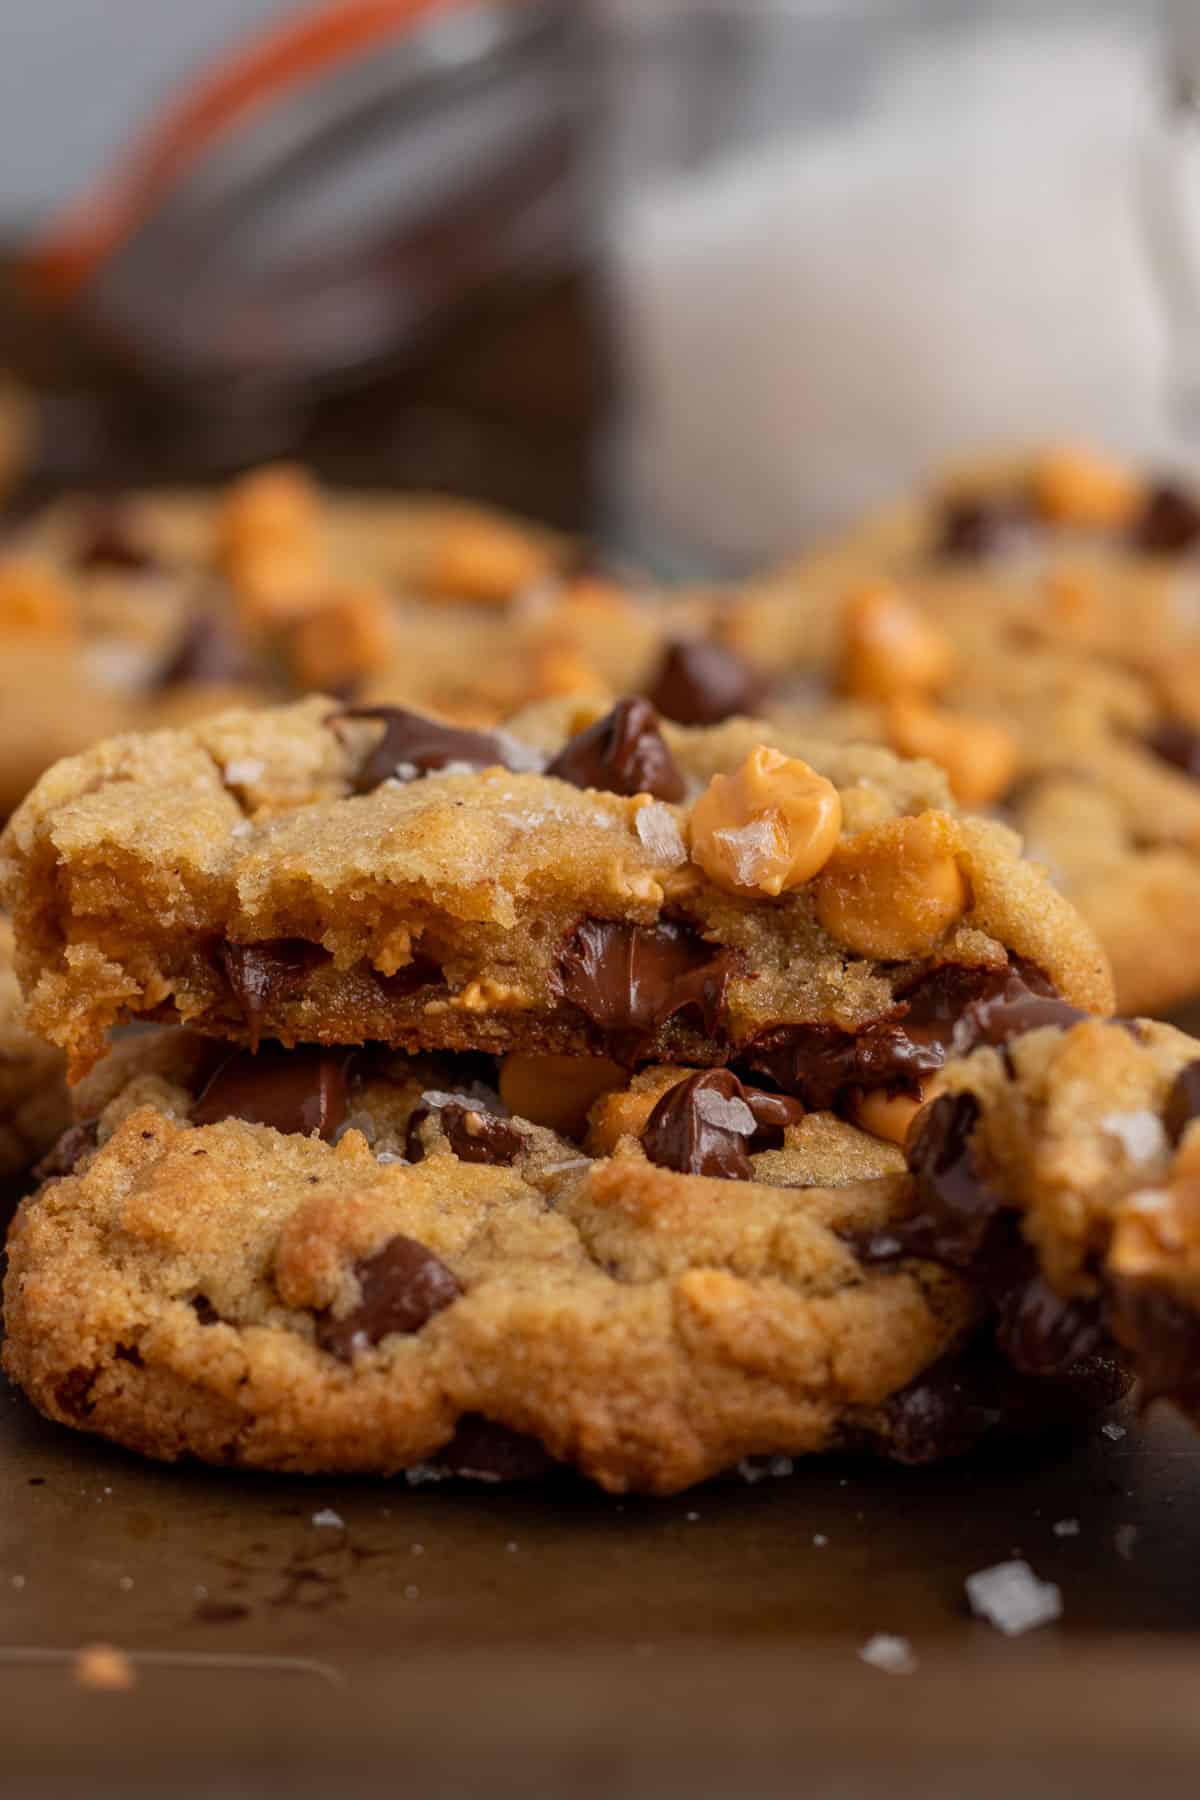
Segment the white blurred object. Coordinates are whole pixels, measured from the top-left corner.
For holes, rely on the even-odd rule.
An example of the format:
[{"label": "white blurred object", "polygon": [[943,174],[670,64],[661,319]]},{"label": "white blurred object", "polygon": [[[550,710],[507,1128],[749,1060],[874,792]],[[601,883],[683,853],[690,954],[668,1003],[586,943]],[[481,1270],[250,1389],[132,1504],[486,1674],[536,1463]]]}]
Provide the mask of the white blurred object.
[{"label": "white blurred object", "polygon": [[[627,389],[616,466],[623,471],[622,511],[676,545],[736,562],[794,548],[804,536],[893,491],[939,460],[969,447],[1079,436],[1136,453],[1160,449],[1168,438],[1166,321],[1146,245],[1140,160],[1160,108],[1158,46],[1142,15],[1043,17],[1036,7],[1021,21],[958,22],[901,37],[845,117],[806,118],[799,103],[782,124],[725,154],[623,168],[611,242],[613,300]],[[746,84],[771,67],[770,33],[790,55],[803,40],[803,20],[757,21],[767,46],[749,66],[730,65],[729,82]]]}]

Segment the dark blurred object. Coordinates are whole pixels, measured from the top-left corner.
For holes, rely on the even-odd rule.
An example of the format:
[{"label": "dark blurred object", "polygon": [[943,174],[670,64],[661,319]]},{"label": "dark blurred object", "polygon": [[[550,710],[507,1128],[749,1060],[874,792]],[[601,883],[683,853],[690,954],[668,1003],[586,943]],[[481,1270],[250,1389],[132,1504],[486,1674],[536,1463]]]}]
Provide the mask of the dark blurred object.
[{"label": "dark blurred object", "polygon": [[564,0],[345,0],[290,16],[201,77],[138,140],[120,167],[49,226],[22,259],[4,297],[5,356],[43,395],[37,475],[45,482],[202,478],[278,454],[301,455],[333,478],[454,489],[575,525],[586,506],[587,443],[598,394],[598,343],[583,280],[585,85],[573,7]]}]

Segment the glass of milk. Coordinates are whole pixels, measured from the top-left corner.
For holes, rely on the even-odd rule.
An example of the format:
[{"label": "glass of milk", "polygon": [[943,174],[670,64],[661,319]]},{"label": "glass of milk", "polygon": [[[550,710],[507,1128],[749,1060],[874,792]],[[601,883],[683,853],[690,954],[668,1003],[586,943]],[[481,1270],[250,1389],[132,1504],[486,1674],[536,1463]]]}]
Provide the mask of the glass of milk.
[{"label": "glass of milk", "polygon": [[1162,8],[1129,0],[953,4],[919,0],[597,0],[604,28],[606,293],[616,350],[618,395],[605,462],[614,533],[672,572],[744,566],[783,552],[905,486],[938,461],[974,449],[1078,438],[1139,455],[1160,454],[1171,439],[1171,346],[1155,237],[1169,239],[1190,205],[1155,194],[1174,151],[1163,62],[1168,39]]}]

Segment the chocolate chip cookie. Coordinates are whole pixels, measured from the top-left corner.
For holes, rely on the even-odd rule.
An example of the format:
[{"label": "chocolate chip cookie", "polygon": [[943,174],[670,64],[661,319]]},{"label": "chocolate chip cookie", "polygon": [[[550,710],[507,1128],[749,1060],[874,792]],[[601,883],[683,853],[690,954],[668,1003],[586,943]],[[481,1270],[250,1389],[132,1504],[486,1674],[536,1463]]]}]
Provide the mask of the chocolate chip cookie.
[{"label": "chocolate chip cookie", "polygon": [[28,1169],[66,1126],[71,1115],[65,1077],[65,1060],[60,1052],[32,1036],[26,1028],[22,1004],[12,960],[13,945],[10,923],[0,916],[0,1179],[15,1176]]},{"label": "chocolate chip cookie", "polygon": [[[479,1057],[412,1061],[396,1054],[265,1047],[255,1056],[174,1030],[121,1045],[81,1087],[80,1106],[93,1116],[63,1139],[51,1178],[23,1205],[10,1238],[5,1367],[48,1416],[154,1456],[289,1470],[535,1476],[566,1463],[612,1490],[673,1491],[746,1459],[858,1446],[912,1462],[961,1451],[998,1423],[1039,1410],[1060,1418],[1113,1393],[1117,1377],[1099,1361],[1064,1385],[1018,1377],[992,1350],[986,1305],[971,1282],[931,1261],[894,1266],[864,1262],[858,1247],[904,1227],[913,1193],[895,1146],[729,1070],[650,1069],[631,1086],[605,1088],[576,1121],[574,1137],[514,1113],[502,1095],[531,1089],[529,1068],[496,1071]],[[587,1070],[569,1084],[577,1106],[614,1072]],[[563,1083],[539,1090],[559,1105]]]},{"label": "chocolate chip cookie", "polygon": [[1187,492],[1082,452],[1053,452],[1020,463],[964,473],[748,590],[726,608],[716,630],[751,665],[772,673],[766,709],[850,739],[885,742],[904,755],[929,756],[943,765],[961,802],[1007,817],[1096,930],[1113,963],[1119,1004],[1127,1011],[1163,1010],[1200,989],[1200,562],[1200,504]]},{"label": "chocolate chip cookie", "polygon": [[900,1267],[907,1256],[931,1257],[981,1284],[1000,1313],[999,1342],[1020,1367],[1063,1368],[1114,1339],[1131,1359],[1148,1399],[1163,1395],[1200,1419],[1200,1126],[1200,1043],[1168,1026],[1145,1021],[1087,1021],[1065,1031],[1041,1029],[1010,1043],[1003,1053],[985,1048],[943,1072],[943,1091],[919,1121],[907,1150],[919,1191],[914,1216],[897,1231],[883,1234],[864,1252],[871,1263]]},{"label": "chocolate chip cookie", "polygon": [[603,1055],[628,1066],[660,1060],[702,1066],[744,1057],[811,1101],[803,1071],[817,1043],[827,1085],[886,1088],[939,1066],[957,1029],[989,1036],[993,1012],[1046,1004],[1108,1009],[1109,972],[1091,934],[1001,825],[960,814],[931,763],[900,761],[885,750],[827,744],[746,719],[691,729],[662,722],[647,701],[622,701],[608,711],[567,701],[532,710],[498,733],[475,733],[401,711],[308,701],[284,709],[226,714],[186,730],[115,739],[49,773],[10,822],[0,856],[32,1022],[84,1069],[102,1052],[108,1027],[131,1018],[175,1019],[238,1042],[388,1043],[391,1047]]}]

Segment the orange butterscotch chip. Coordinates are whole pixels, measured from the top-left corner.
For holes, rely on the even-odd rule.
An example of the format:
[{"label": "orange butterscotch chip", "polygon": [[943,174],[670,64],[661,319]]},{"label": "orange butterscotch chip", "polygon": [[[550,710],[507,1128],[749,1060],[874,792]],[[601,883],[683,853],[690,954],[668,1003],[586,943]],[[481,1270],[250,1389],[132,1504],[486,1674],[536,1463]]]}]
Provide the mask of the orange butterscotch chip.
[{"label": "orange butterscotch chip", "polygon": [[577,693],[607,693],[608,685],[604,678],[577,649],[568,644],[551,642],[538,648],[534,655],[530,692],[538,698],[550,698]]},{"label": "orange butterscotch chip", "polygon": [[316,603],[327,580],[322,534],[319,489],[303,469],[290,465],[276,465],[254,471],[230,485],[216,519],[217,557],[245,610],[256,622],[272,624],[306,612]]},{"label": "orange butterscotch chip", "polygon": [[921,1098],[908,1093],[891,1093],[884,1089],[874,1089],[860,1094],[852,1105],[852,1115],[855,1123],[872,1135],[903,1148],[913,1120],[924,1104]]},{"label": "orange butterscotch chip", "polygon": [[446,529],[433,546],[419,578],[419,586],[432,597],[503,605],[550,571],[553,561],[553,552],[520,527],[502,519],[483,517],[466,517]]},{"label": "orange butterscotch chip", "polygon": [[841,678],[844,689],[858,699],[885,701],[904,695],[932,693],[947,682],[953,667],[953,648],[943,632],[897,589],[887,585],[873,585],[850,596],[845,605]]},{"label": "orange butterscotch chip", "polygon": [[993,722],[939,711],[922,700],[910,697],[893,700],[887,715],[888,740],[894,750],[905,756],[930,758],[945,770],[957,799],[966,806],[985,806],[998,798],[1009,788],[1017,771],[1018,751],[1015,740],[1005,728]]},{"label": "orange butterscotch chip", "polygon": [[397,649],[396,619],[385,592],[367,585],[339,585],[329,590],[325,599],[295,625],[289,644],[290,663],[297,681],[313,688],[330,687],[369,674],[386,665]]},{"label": "orange butterscotch chip", "polygon": [[842,803],[836,787],[805,763],[766,745],[758,745],[732,775],[715,775],[693,807],[690,824],[691,858],[715,884],[729,892],[775,897],[808,881],[828,861],[838,841],[842,823]]},{"label": "orange butterscotch chip", "polygon": [[586,1126],[589,1112],[598,1099],[628,1081],[627,1072],[609,1058],[514,1052],[505,1057],[500,1069],[499,1088],[501,1099],[513,1114],[572,1138],[581,1135]]},{"label": "orange butterscotch chip", "polygon": [[1031,472],[1030,487],[1034,506],[1043,517],[1055,523],[1085,527],[1118,528],[1132,522],[1143,501],[1143,486],[1133,472],[1123,464],[1096,451],[1081,447],[1063,446],[1047,449],[1036,461]]},{"label": "orange butterscotch chip", "polygon": [[870,828],[842,842],[815,880],[816,912],[822,927],[839,943],[859,955],[885,961],[907,960],[930,953],[964,914],[970,897],[956,858],[954,822],[944,813],[927,812]]},{"label": "orange butterscotch chip", "polygon": [[0,633],[56,639],[65,639],[75,635],[78,625],[77,609],[71,591],[51,567],[33,560],[15,559],[0,563]]}]

